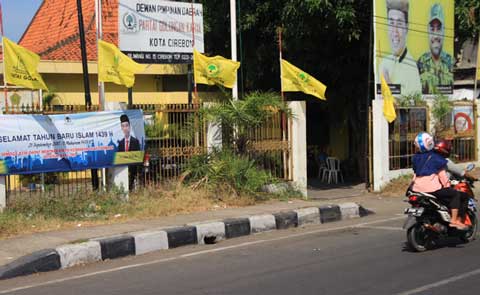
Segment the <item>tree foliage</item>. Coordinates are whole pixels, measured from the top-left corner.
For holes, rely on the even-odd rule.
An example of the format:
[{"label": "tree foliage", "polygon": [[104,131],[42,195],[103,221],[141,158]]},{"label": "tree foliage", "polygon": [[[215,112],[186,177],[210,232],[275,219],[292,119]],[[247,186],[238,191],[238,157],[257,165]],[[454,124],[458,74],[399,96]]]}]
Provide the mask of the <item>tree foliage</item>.
[{"label": "tree foliage", "polygon": [[457,37],[457,43],[462,44],[466,39],[475,37],[479,35],[480,31],[480,1],[476,0],[455,0],[455,33]]}]

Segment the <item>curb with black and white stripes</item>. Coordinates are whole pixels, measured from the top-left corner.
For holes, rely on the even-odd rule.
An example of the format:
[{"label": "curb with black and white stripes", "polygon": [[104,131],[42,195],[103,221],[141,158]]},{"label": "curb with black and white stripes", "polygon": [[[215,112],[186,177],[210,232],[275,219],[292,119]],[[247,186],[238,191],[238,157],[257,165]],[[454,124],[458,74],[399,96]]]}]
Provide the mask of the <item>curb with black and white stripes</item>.
[{"label": "curb with black and white stripes", "polygon": [[211,221],[153,231],[136,232],[107,238],[97,238],[82,243],[62,245],[54,249],[41,250],[22,257],[6,265],[0,267],[0,280],[41,272],[63,269],[77,265],[86,264],[98,261],[123,257],[131,255],[139,255],[155,251],[169,249],[192,244],[209,244],[218,242],[222,240],[279,229],[285,229],[310,224],[319,224],[366,216],[372,212],[355,203],[344,203],[337,205],[330,205],[297,209],[292,211],[283,211],[278,213],[257,215],[241,218],[231,218],[220,221]]}]

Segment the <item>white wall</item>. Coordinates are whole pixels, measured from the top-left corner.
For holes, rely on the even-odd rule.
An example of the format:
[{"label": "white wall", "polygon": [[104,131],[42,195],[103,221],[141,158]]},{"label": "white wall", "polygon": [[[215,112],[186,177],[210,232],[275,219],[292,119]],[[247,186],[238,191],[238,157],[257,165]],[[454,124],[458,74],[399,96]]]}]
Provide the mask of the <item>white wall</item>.
[{"label": "white wall", "polygon": [[[378,192],[387,184],[393,179],[401,175],[413,173],[412,169],[389,170],[388,124],[383,115],[383,100],[377,99],[372,101],[372,115],[373,149],[372,153],[373,157],[373,189]],[[433,119],[431,116],[430,124],[428,132],[432,130],[434,125]],[[433,102],[431,99],[427,99],[427,103],[431,109]],[[480,128],[477,127],[477,139],[480,138]],[[477,145],[477,159],[480,159],[480,151]],[[476,123],[478,127],[480,123],[480,119],[477,115]],[[479,161],[473,163],[479,168]],[[466,166],[467,162],[460,165]],[[475,103],[478,107],[478,103],[475,99]]]},{"label": "white wall", "polygon": [[372,105],[373,147],[373,187],[374,191],[380,191],[382,187],[389,183],[393,179],[403,174],[413,173],[411,169],[405,169],[389,171],[389,164],[388,123],[383,114],[383,100],[376,99],[372,101]]}]

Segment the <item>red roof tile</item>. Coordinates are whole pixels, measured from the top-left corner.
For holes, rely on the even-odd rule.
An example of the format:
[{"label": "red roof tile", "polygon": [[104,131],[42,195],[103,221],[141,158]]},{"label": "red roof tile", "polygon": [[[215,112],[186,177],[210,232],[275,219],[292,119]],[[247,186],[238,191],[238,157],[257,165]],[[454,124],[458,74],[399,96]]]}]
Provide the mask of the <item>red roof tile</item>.
[{"label": "red roof tile", "polygon": [[[19,42],[19,44],[39,54],[42,60],[54,60],[77,61],[81,60],[80,42],[78,30],[78,17],[76,4],[76,0],[44,0]],[[82,9],[87,49],[87,56],[88,60],[97,60],[96,39],[95,8],[95,0],[82,0]],[[118,17],[118,0],[102,0],[102,13],[103,39],[108,42],[118,45],[118,33],[117,29]]]}]

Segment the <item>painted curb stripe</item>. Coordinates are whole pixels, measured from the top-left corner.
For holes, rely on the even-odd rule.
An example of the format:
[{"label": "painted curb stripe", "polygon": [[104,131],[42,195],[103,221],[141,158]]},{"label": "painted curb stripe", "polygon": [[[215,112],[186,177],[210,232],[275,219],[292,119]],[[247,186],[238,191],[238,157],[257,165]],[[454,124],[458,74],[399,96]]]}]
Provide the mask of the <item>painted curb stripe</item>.
[{"label": "painted curb stripe", "polygon": [[286,212],[282,212],[273,214],[275,218],[276,224],[276,228],[279,229],[285,229],[293,227],[298,227],[298,216],[296,212],[292,211],[288,211]]},{"label": "painted curb stripe", "polygon": [[[208,222],[166,229],[161,231],[150,231],[136,232],[129,235],[116,236],[107,238],[95,238],[86,243],[61,245],[55,249],[41,250],[20,258],[6,265],[0,267],[0,280],[41,272],[56,270],[70,267],[74,265],[108,259],[112,259],[132,255],[138,255],[158,250],[174,248],[187,245],[204,243],[205,237],[215,237],[215,242],[224,238],[228,239],[276,229],[286,229],[308,223],[316,223],[317,217],[321,223],[331,222],[356,217],[362,217],[375,213],[355,203],[346,203],[338,205],[327,205],[319,207],[304,208],[271,214],[254,215],[247,218],[231,218],[216,222]],[[316,212],[318,208],[318,217]]]},{"label": "painted curb stripe", "polygon": [[243,236],[252,234],[251,233],[251,231],[250,222],[248,218],[237,218],[235,219],[227,219],[223,221],[225,224],[225,230],[226,238],[228,239]]},{"label": "painted curb stripe", "polygon": [[197,237],[196,226],[186,226],[182,227],[171,228],[166,230],[168,238],[168,248],[174,248],[186,245],[194,244],[198,244]]},{"label": "painted curb stripe", "polygon": [[126,236],[121,236],[104,239],[99,240],[101,248],[102,260],[111,259],[132,255],[135,255],[135,242],[133,236],[124,235]]},{"label": "painted curb stripe", "polygon": [[321,223],[325,223],[329,222],[340,221],[341,219],[341,214],[340,207],[337,205],[325,205],[327,206],[323,206],[319,207],[320,213],[320,217]]},{"label": "painted curb stripe", "polygon": [[59,254],[53,249],[46,249],[44,250],[37,251],[25,256],[18,259],[4,266],[0,267],[0,280],[11,278],[18,276],[22,276],[31,274],[39,272],[45,272],[50,271],[57,270],[61,268],[61,264]]}]

